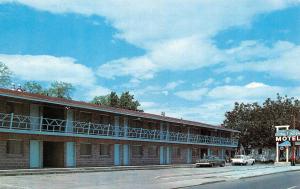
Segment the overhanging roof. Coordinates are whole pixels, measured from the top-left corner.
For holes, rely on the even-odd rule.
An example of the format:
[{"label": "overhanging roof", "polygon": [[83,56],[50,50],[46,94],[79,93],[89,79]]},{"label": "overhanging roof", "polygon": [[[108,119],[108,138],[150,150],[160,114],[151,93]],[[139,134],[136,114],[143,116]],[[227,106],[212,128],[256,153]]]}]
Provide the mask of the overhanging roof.
[{"label": "overhanging roof", "polygon": [[157,120],[167,122],[179,124],[186,125],[201,127],[213,129],[226,131],[233,132],[239,132],[239,131],[209,124],[198,122],[175,118],[166,116],[162,116],[148,113],[141,112],[129,110],[117,108],[102,106],[85,102],[79,101],[70,100],[61,98],[51,97],[43,95],[29,93],[6,89],[0,88],[0,96],[26,100],[45,103],[60,105],[71,107],[86,109],[91,110],[99,111],[123,115],[138,117],[149,119]]}]

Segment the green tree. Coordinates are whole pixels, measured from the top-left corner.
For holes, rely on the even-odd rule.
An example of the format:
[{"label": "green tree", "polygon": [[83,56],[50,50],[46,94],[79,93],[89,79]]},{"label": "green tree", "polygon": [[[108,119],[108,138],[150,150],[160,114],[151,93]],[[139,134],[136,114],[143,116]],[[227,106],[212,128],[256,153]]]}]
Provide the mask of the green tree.
[{"label": "green tree", "polygon": [[108,106],[109,106],[108,99],[108,95],[104,96],[95,96],[91,102],[91,103],[99,105]]},{"label": "green tree", "polygon": [[139,108],[140,104],[137,100],[134,99],[134,95],[131,95],[128,90],[127,92],[123,92],[121,95],[120,100],[120,107],[126,109],[138,111],[138,106]]},{"label": "green tree", "polygon": [[4,63],[0,62],[0,87],[4,87],[4,88],[9,86],[11,82],[11,77],[12,73],[9,69]]},{"label": "green tree", "polygon": [[[269,98],[265,100],[263,104],[251,103],[246,104],[242,103],[235,103],[233,110],[225,113],[225,119],[223,123],[225,127],[235,129],[240,131],[240,143],[245,147],[267,147],[274,146],[275,136],[275,125],[293,125],[293,117],[297,117],[300,109],[300,105],[299,101],[292,98],[286,97],[281,97],[278,93],[276,101]],[[299,129],[299,124],[297,121],[295,127]]]},{"label": "green tree", "polygon": [[108,98],[109,105],[112,107],[119,107],[119,98],[117,94],[115,93],[117,92],[111,92]]},{"label": "green tree", "polygon": [[114,107],[119,107],[119,98],[115,91],[114,93],[113,90],[110,94],[103,96],[98,96],[94,97],[94,99],[90,102],[92,103],[105,106]]},{"label": "green tree", "polygon": [[46,92],[40,84],[34,81],[30,81],[26,82],[23,86],[23,90],[24,88],[26,92],[37,94],[46,94]]},{"label": "green tree", "polygon": [[135,100],[133,95],[129,95],[131,94],[127,91],[128,92],[123,92],[120,97],[118,96],[116,92],[111,92],[110,94],[103,96],[97,96],[90,102],[92,103],[100,105],[112,107],[116,107],[126,109],[138,111],[143,111],[138,109],[138,108],[140,105],[140,103],[136,100]]},{"label": "green tree", "polygon": [[48,95],[54,97],[64,98],[67,99],[71,99],[71,95],[74,90],[74,88],[72,84],[64,82],[60,82],[56,81],[52,83],[51,82],[51,86],[47,91]]}]

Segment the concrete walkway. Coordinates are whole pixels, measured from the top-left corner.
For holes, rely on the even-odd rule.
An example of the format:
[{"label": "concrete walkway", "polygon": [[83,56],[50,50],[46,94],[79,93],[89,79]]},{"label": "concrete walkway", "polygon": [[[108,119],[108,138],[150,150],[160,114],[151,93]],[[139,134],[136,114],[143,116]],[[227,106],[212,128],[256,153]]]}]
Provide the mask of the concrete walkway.
[{"label": "concrete walkway", "polygon": [[53,189],[51,188],[60,189],[65,189],[70,188],[76,189],[117,188],[115,189],[123,188],[121,189],[143,188],[147,189],[160,188],[175,188],[193,186],[213,182],[229,181],[231,180],[243,178],[290,171],[300,171],[300,166],[285,166],[263,165],[256,165],[254,166],[231,166],[211,168],[179,168],[152,170],[133,170],[123,171],[82,173],[64,174],[38,175],[14,176],[4,176],[0,177],[0,188],[17,189]]},{"label": "concrete walkway", "polygon": [[139,170],[154,170],[161,169],[182,168],[191,168],[195,166],[191,164],[177,164],[175,165],[155,165],[135,166],[123,166],[103,167],[89,167],[69,168],[52,168],[32,169],[18,169],[4,170],[0,170],[0,176],[10,176],[27,175],[31,175],[52,174],[58,174],[77,173],[98,172],[105,172],[118,171]]}]

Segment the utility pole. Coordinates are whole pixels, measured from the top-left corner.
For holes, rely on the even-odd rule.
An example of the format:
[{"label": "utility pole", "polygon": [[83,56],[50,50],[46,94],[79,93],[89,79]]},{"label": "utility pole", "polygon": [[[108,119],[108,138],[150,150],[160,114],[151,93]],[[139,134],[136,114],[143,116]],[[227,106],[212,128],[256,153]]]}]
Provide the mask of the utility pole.
[{"label": "utility pole", "polygon": [[[294,166],[295,166],[296,153],[295,148],[295,141],[291,141],[292,145],[292,152],[291,165]],[[295,116],[293,113],[293,128],[295,131]]]}]

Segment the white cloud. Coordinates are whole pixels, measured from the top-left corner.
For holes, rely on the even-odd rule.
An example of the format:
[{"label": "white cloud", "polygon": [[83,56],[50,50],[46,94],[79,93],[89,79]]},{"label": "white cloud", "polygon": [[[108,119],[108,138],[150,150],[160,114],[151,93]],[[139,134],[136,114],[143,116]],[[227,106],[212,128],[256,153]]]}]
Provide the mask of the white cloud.
[{"label": "white cloud", "polygon": [[175,81],[169,82],[164,85],[160,86],[161,85],[149,85],[143,88],[136,89],[132,89],[134,95],[138,96],[142,96],[151,95],[149,96],[156,95],[162,95],[167,96],[169,95],[169,91],[173,91],[174,90],[179,86],[185,82],[181,80],[179,80]]},{"label": "white cloud", "polygon": [[71,83],[75,85],[92,85],[95,81],[95,77],[93,71],[89,68],[84,65],[76,63],[75,59],[68,57],[57,57],[46,55],[12,55],[0,54],[0,62],[5,63],[14,74],[19,78],[23,80],[30,80],[43,81],[47,82],[56,80]]},{"label": "white cloud", "polygon": [[267,98],[270,97],[274,97],[277,93],[281,93],[281,94],[286,92],[284,88],[283,87],[266,85],[262,83],[253,82],[243,86],[230,85],[220,86],[216,87],[209,91],[207,95],[209,98],[218,99],[222,99],[238,101],[254,101]]},{"label": "white cloud", "polygon": [[[45,1],[27,0],[5,1],[0,2],[18,2],[38,9],[55,13],[77,13],[85,15],[96,15],[105,17],[112,26],[118,30],[117,37],[145,50],[145,55],[131,58],[122,58],[105,63],[98,68],[97,75],[106,78],[130,76],[133,84],[137,84],[143,79],[152,79],[157,72],[168,70],[177,71],[199,69],[223,62],[227,65],[225,69],[229,72],[236,71],[250,70],[269,73],[286,78],[299,79],[299,47],[287,42],[279,42],[270,47],[254,41],[241,42],[240,46],[227,50],[218,49],[211,39],[217,33],[234,26],[250,27],[253,18],[257,15],[283,9],[300,1],[296,0],[237,0],[217,1],[205,0],[201,1],[195,0],[183,1],[179,0],[153,1],[149,0],[142,3],[138,0],[124,1],[115,1],[111,0],[103,1],[80,0],[68,1],[53,0]],[[293,90],[296,96],[300,90],[294,90],[278,86],[271,86],[261,83],[251,83],[243,86],[233,85],[220,86],[210,89],[204,89],[215,81],[211,79],[206,82],[199,88],[189,91],[179,91],[176,95],[183,97],[190,95],[189,100],[199,100],[200,96],[211,101],[191,107],[171,107],[164,105],[153,107],[149,102],[146,111],[157,113],[164,111],[170,116],[183,117],[188,119],[212,122],[220,122],[225,112],[235,100],[256,101],[274,95],[278,92],[283,94]],[[59,73],[51,73],[53,78],[57,78],[78,84],[83,83],[93,86],[94,76],[90,76],[89,68],[78,66],[74,59],[68,60],[58,60],[74,66],[75,70],[67,70],[65,74]],[[158,86],[150,86],[134,92],[138,94],[169,94],[168,90],[178,86],[170,84],[169,89]],[[95,91],[90,96],[107,93],[108,89],[100,87],[94,87]],[[37,78],[20,71],[19,75],[25,78]],[[81,69],[87,74],[73,77]],[[52,78],[47,75],[40,75],[46,82]],[[61,72],[65,66],[61,67],[55,71]]]},{"label": "white cloud", "polygon": [[207,87],[215,83],[216,82],[214,78],[209,78],[205,80],[200,82],[201,83],[194,83],[193,86],[196,87]]},{"label": "white cloud", "polygon": [[[181,91],[182,96],[178,95],[177,96],[190,101],[194,101],[193,104],[195,105],[176,107],[178,106],[171,106],[168,104],[158,104],[157,107],[151,107],[145,110],[154,113],[166,112],[166,115],[173,116],[180,118],[181,117],[192,120],[201,121],[208,123],[215,124],[220,124],[224,119],[225,112],[230,111],[233,107],[235,102],[251,103],[255,102],[262,103],[265,99],[270,98],[275,98],[277,93],[283,96],[284,95],[292,96],[298,98],[300,97],[300,87],[289,87],[273,86],[267,85],[263,83],[257,82],[252,82],[245,85],[237,86],[239,85],[231,85],[219,86],[211,89],[203,88],[187,91]],[[206,100],[199,102],[196,102],[202,99],[202,98]],[[201,95],[197,95],[198,91],[200,91]]]},{"label": "white cloud", "polygon": [[199,88],[201,89],[192,90],[188,90],[176,92],[175,95],[179,97],[184,99],[193,101],[197,101],[201,100],[204,95],[208,92],[208,88]]},{"label": "white cloud", "polygon": [[95,85],[97,86],[92,87],[88,90],[83,93],[84,98],[88,100],[90,100],[94,98],[96,96],[103,96],[108,94],[112,91],[107,88],[101,86]]},{"label": "white cloud", "polygon": [[257,82],[252,82],[242,86],[236,85],[229,85],[219,86],[212,88],[199,88],[191,90],[179,91],[174,94],[179,97],[189,101],[199,101],[204,98],[208,101],[213,101],[218,100],[229,101],[259,101],[260,99],[264,99],[270,97],[274,97],[277,93],[284,94],[289,94],[291,89],[278,86],[270,86],[263,83]]},{"label": "white cloud", "polygon": [[[16,78],[26,81],[32,80],[40,82],[46,82],[61,81],[70,83],[74,85],[76,89],[75,94],[79,98],[89,100],[97,95],[104,95],[110,92],[110,90],[97,84],[95,74],[92,69],[82,64],[76,63],[76,59],[69,57],[58,57],[47,55],[14,55],[0,54],[0,61],[7,65]],[[76,94],[80,92],[80,95]]]},{"label": "white cloud", "polygon": [[169,90],[173,90],[180,85],[184,83],[184,81],[180,80],[176,81],[174,81],[167,83],[165,87],[164,88],[164,89]]},{"label": "white cloud", "polygon": [[227,53],[229,54],[235,54],[231,57],[233,57],[230,64],[229,62],[224,68],[219,69],[219,71],[224,72],[237,72],[248,71],[263,72],[269,74],[278,78],[282,78],[296,80],[300,79],[299,59],[300,61],[300,47],[292,43],[284,41],[277,41],[273,46],[269,47],[263,44],[253,41],[251,45],[247,45],[241,44],[239,48],[229,50]]},{"label": "white cloud", "polygon": [[149,79],[153,77],[155,73],[166,70],[192,70],[201,68],[227,60],[223,52],[217,48],[210,39],[217,33],[233,26],[249,26],[252,20],[256,15],[286,8],[300,2],[297,0],[238,0],[216,1],[206,0],[200,1],[196,0],[182,1],[178,0],[154,1],[150,0],[141,2],[137,0],[123,1],[104,0],[102,1],[82,0],[66,1],[52,0],[46,1],[24,0],[6,1],[9,2],[18,2],[35,8],[40,10],[49,11],[53,13],[77,13],[85,15],[96,15],[105,17],[110,24],[118,30],[117,37],[146,50],[145,55],[138,57],[114,60],[100,66],[98,73],[101,77],[112,78],[120,76],[131,76],[138,79]]},{"label": "white cloud", "polygon": [[155,102],[147,101],[141,101],[140,104],[141,104],[141,108],[143,109],[154,108],[158,106],[159,106],[159,104]]},{"label": "white cloud", "polygon": [[245,84],[245,88],[251,89],[260,88],[269,87],[263,83],[255,82],[251,82],[253,83],[250,83],[246,85]]},{"label": "white cloud", "polygon": [[136,81],[139,79],[149,79],[153,78],[153,74],[156,68],[156,65],[151,62],[147,57],[136,57],[138,58],[133,58],[129,59],[125,58],[120,59],[109,62],[100,66],[97,71],[97,75],[101,77],[114,79],[117,76],[133,76],[134,81]]},{"label": "white cloud", "polygon": [[147,112],[156,114],[160,114],[161,112],[165,112],[166,116],[170,116],[173,117],[186,119],[191,120],[198,121],[206,123],[214,124],[219,125],[217,124],[223,123],[222,122],[224,118],[224,112],[230,110],[233,106],[234,105],[232,101],[219,101],[217,102],[208,102],[201,104],[196,104],[192,106],[171,106],[168,104],[156,104],[155,106],[151,107],[146,107],[143,109]]}]

